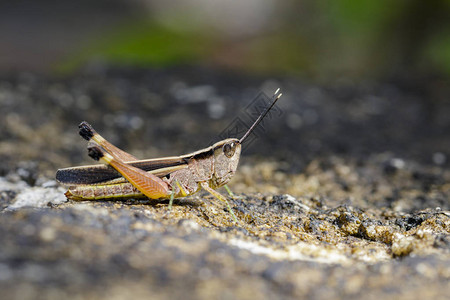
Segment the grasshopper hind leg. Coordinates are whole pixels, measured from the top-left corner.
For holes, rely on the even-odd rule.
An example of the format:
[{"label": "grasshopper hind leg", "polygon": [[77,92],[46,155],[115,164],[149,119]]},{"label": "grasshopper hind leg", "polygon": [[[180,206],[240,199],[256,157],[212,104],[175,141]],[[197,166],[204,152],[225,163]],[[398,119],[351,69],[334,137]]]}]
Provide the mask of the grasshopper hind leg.
[{"label": "grasshopper hind leg", "polygon": [[129,165],[124,162],[112,153],[105,152],[102,148],[96,145],[88,146],[89,156],[96,160],[100,160],[104,163],[111,166],[115,169],[132,184],[132,185],[146,196],[151,199],[167,198],[170,194],[169,186],[162,180],[154,175],[143,170]]}]

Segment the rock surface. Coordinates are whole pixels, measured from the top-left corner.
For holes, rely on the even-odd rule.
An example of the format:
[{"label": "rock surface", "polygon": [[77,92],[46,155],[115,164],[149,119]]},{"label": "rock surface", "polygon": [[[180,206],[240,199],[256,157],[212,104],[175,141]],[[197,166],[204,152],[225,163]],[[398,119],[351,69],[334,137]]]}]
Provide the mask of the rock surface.
[{"label": "rock surface", "polygon": [[[0,154],[0,294],[2,299],[96,299],[100,298],[167,299],[179,298],[188,299],[292,299],[296,298],[377,299],[445,299],[450,292],[450,172],[448,168],[450,120],[449,90],[435,89],[436,81],[409,90],[399,83],[357,84],[346,82],[329,87],[312,86],[290,79],[266,81],[202,69],[177,70],[89,70],[67,79],[49,79],[30,74],[4,76],[0,82],[0,104],[2,108]],[[180,154],[204,147],[236,118],[248,122],[247,106],[260,89],[271,91],[280,85],[285,96],[279,105],[281,117],[273,114],[252,144],[245,149],[238,172],[230,184],[235,196],[229,200],[240,222],[235,225],[224,204],[204,192],[176,201],[172,210],[168,211],[168,201],[136,200],[110,201],[71,201],[64,197],[64,189],[53,180],[56,169],[90,162],[85,153],[85,144],[77,135],[77,125],[82,120],[88,120],[108,139],[139,157],[154,157]]]}]

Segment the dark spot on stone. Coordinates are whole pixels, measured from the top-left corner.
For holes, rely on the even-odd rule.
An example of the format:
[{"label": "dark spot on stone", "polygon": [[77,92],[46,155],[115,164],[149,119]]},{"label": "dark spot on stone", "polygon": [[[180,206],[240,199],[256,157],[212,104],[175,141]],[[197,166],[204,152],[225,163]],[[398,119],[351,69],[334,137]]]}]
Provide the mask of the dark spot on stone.
[{"label": "dark spot on stone", "polygon": [[409,216],[398,219],[395,222],[396,225],[400,226],[403,230],[408,231],[420,225],[425,219],[425,217],[421,215],[412,215],[414,216]]}]

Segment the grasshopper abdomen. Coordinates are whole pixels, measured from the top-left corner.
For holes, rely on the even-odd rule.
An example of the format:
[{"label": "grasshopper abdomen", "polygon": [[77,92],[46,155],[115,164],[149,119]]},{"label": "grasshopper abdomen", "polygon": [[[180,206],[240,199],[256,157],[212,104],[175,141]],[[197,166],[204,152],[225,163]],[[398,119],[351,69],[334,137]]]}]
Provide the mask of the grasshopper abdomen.
[{"label": "grasshopper abdomen", "polygon": [[67,198],[74,200],[94,200],[105,199],[128,198],[145,198],[145,195],[136,188],[129,182],[125,182],[123,183],[114,184],[108,185],[84,185],[69,187],[65,194]]}]

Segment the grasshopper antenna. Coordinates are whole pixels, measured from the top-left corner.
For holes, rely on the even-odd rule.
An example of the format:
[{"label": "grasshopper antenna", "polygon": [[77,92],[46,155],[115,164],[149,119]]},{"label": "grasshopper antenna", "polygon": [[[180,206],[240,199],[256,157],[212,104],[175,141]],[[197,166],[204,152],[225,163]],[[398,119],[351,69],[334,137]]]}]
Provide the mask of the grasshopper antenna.
[{"label": "grasshopper antenna", "polygon": [[279,93],[280,89],[279,87],[271,98],[274,99],[272,103],[257,119],[249,129],[239,141],[240,144],[244,143],[243,142],[250,134],[259,124],[262,120],[267,114],[270,110],[275,104],[282,95],[282,93]]}]

